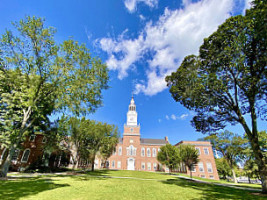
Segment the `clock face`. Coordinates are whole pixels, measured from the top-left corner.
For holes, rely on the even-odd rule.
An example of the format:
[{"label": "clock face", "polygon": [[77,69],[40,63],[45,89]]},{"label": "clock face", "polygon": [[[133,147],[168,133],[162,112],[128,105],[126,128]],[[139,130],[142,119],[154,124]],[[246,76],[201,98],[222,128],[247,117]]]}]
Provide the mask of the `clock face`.
[{"label": "clock face", "polygon": [[130,121],[133,121],[135,119],[132,117],[130,117]]}]

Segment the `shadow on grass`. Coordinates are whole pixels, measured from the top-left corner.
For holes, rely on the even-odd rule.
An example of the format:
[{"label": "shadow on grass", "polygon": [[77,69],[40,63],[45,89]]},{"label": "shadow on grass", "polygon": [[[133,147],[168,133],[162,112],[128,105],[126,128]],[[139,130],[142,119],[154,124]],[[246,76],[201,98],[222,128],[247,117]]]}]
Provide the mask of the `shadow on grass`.
[{"label": "shadow on grass", "polygon": [[69,186],[68,184],[57,184],[53,183],[50,179],[30,178],[26,178],[28,179],[23,179],[11,181],[0,181],[0,199],[7,200],[12,200],[19,199],[26,196],[38,194],[39,193],[48,190],[52,190],[57,188]]},{"label": "shadow on grass", "polygon": [[165,181],[161,181],[165,184],[171,184],[186,188],[188,187],[189,188],[201,191],[202,191],[203,198],[195,198],[204,200],[209,199],[218,199],[218,200],[222,199],[226,199],[253,200],[259,200],[264,198],[250,194],[254,192],[250,191],[249,191],[232,188],[222,186],[212,185],[214,184],[198,183],[193,181],[180,179],[181,178],[176,178],[174,179],[169,179]]}]

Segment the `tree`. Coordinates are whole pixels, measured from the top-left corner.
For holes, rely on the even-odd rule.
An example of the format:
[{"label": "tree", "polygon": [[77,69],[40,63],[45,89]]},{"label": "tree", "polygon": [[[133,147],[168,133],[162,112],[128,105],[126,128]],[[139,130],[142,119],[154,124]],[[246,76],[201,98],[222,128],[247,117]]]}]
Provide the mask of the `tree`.
[{"label": "tree", "polygon": [[197,150],[191,145],[187,145],[181,144],[183,145],[179,145],[178,149],[178,153],[180,157],[182,162],[187,166],[190,171],[190,176],[192,179],[192,170],[197,163],[198,163],[199,159],[199,154]]},{"label": "tree", "polygon": [[225,159],[223,158],[217,158],[216,160],[215,158],[216,166],[217,170],[220,176],[225,180],[227,176],[231,176],[232,175],[230,166],[229,165]]},{"label": "tree", "polygon": [[56,112],[67,112],[70,114],[78,115],[94,112],[101,105],[102,101],[101,90],[107,89],[108,73],[107,66],[102,63],[100,59],[92,57],[89,51],[84,44],[81,45],[77,42],[71,39],[65,41],[60,44],[56,44],[54,40],[55,29],[51,27],[45,27],[44,23],[44,19],[33,17],[28,17],[13,24],[15,29],[14,33],[8,30],[4,33],[0,39],[0,123],[1,132],[0,137],[1,143],[9,147],[9,153],[7,159],[1,169],[1,176],[6,176],[10,163],[11,158],[16,149],[19,145],[30,128],[37,129],[48,120],[48,116]]},{"label": "tree", "polygon": [[228,131],[223,131],[225,132],[222,132],[205,137],[204,140],[209,141],[210,141],[214,149],[222,154],[223,158],[225,159],[231,169],[233,177],[235,183],[237,183],[237,180],[235,172],[235,167],[237,166],[237,162],[242,160],[243,156],[243,152],[246,148],[247,140],[246,140],[240,136]]},{"label": "tree", "polygon": [[177,71],[166,77],[167,84],[174,99],[179,102],[187,108],[196,112],[196,116],[193,117],[192,124],[196,130],[205,133],[212,133],[224,128],[229,122],[231,125],[240,124],[248,136],[258,166],[260,170],[262,185],[262,192],[267,194],[267,160],[260,148],[258,138],[257,120],[259,116],[261,119],[266,120],[266,100],[267,102],[266,94],[267,88],[266,81],[267,35],[266,31],[267,9],[267,4],[260,0],[254,0],[252,9],[248,10],[245,16],[240,16],[231,17],[224,22],[212,35],[205,39],[199,51],[199,56],[192,55],[185,57],[181,65]]},{"label": "tree", "polygon": [[89,120],[84,118],[80,119],[74,118],[70,118],[69,122],[70,126],[70,139],[73,145],[70,147],[75,149],[75,151],[70,151],[76,155],[72,155],[73,161],[77,168],[79,161],[89,161],[92,166],[92,171],[94,171],[94,165],[95,159],[98,154],[105,158],[110,156],[114,150],[118,142],[118,134],[119,136],[118,128],[113,125],[110,125],[105,123],[97,122],[93,120]]},{"label": "tree", "polygon": [[157,159],[162,165],[166,165],[170,170],[170,172],[180,164],[181,160],[180,156],[179,158],[178,149],[174,146],[173,146],[170,144],[166,144],[166,145],[161,147],[159,153],[158,151]]}]

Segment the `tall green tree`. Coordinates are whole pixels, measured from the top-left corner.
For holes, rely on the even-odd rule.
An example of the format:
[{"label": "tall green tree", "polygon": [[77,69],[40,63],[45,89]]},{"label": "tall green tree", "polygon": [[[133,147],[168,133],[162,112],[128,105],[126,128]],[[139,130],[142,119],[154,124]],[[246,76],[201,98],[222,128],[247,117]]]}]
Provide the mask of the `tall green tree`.
[{"label": "tall green tree", "polygon": [[204,42],[200,48],[198,56],[192,55],[185,57],[181,65],[177,71],[166,77],[167,84],[174,99],[179,102],[187,108],[196,112],[196,116],[193,118],[192,123],[196,130],[205,133],[213,133],[223,128],[229,123],[233,125],[240,124],[248,136],[258,166],[260,170],[262,185],[262,192],[267,194],[267,159],[260,148],[258,137],[257,119],[261,116],[261,119],[266,120],[267,84],[266,85],[267,72],[266,68],[267,64],[267,5],[265,0],[253,0],[251,9],[247,11],[245,16],[240,16],[231,17],[224,22],[213,34],[204,40]]},{"label": "tall green tree", "polygon": [[231,169],[233,177],[234,182],[237,183],[237,180],[235,172],[235,167],[237,166],[237,162],[241,162],[243,158],[244,154],[243,153],[244,151],[247,147],[247,141],[243,137],[239,136],[238,135],[228,131],[224,131],[216,134],[205,137],[204,140],[209,141],[210,141],[214,149],[222,154],[223,157],[226,161]]},{"label": "tall green tree", "polygon": [[225,180],[227,176],[231,176],[232,174],[231,169],[227,161],[223,158],[217,158],[216,160],[215,158],[216,167],[218,172],[221,177]]},{"label": "tall green tree", "polygon": [[183,144],[178,146],[178,154],[181,159],[182,162],[187,166],[190,171],[190,176],[192,179],[192,171],[196,164],[198,163],[199,159],[199,154],[197,150],[191,145],[185,145]]},{"label": "tall green tree", "polygon": [[0,37],[0,58],[1,62],[0,67],[0,126],[3,130],[0,134],[1,143],[5,144],[9,149],[9,154],[4,165],[1,167],[1,176],[6,176],[10,164],[11,158],[16,149],[22,141],[24,136],[31,127],[37,127],[45,122],[52,113],[59,112],[66,112],[78,115],[94,112],[102,103],[102,98],[101,91],[108,88],[107,84],[108,78],[108,70],[106,65],[102,63],[100,59],[92,57],[85,45],[71,39],[64,41],[60,44],[57,44],[54,39],[55,29],[51,27],[45,27],[45,19],[34,17],[27,17],[17,22],[13,23],[14,27],[14,32],[8,30]]},{"label": "tall green tree", "polygon": [[181,162],[181,159],[178,153],[178,149],[174,146],[170,144],[166,144],[166,145],[161,147],[159,153],[158,151],[157,159],[162,165],[166,165],[170,170],[171,173],[176,167],[178,167]]}]

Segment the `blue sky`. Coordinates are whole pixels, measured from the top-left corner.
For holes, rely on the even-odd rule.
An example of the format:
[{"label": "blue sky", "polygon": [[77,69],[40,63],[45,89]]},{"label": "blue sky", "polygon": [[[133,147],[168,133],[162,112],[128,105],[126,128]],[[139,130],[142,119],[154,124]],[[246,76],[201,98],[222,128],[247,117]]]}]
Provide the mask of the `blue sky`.
[{"label": "blue sky", "polygon": [[[141,135],[145,138],[162,138],[167,135],[172,144],[184,140],[195,140],[203,136],[192,128],[190,124],[193,114],[172,99],[164,81],[164,77],[177,69],[185,55],[196,54],[204,38],[209,36],[226,19],[232,15],[242,14],[249,5],[250,0],[158,0],[56,0],[42,0],[38,1],[30,0],[19,1],[9,0],[0,0],[0,35],[7,28],[11,28],[11,22],[20,20],[27,15],[33,15],[46,18],[46,26],[54,26],[57,30],[56,41],[61,42],[71,37],[87,46],[91,51],[93,56],[97,56],[107,63],[110,70],[110,84],[111,88],[103,92],[104,105],[88,118],[115,124],[123,133],[123,125],[126,121],[126,115],[132,92],[134,91],[138,114],[138,121],[141,125]],[[243,130],[238,126],[234,127],[229,126],[228,129],[241,134]],[[259,121],[259,130],[264,130],[264,123]]]}]

